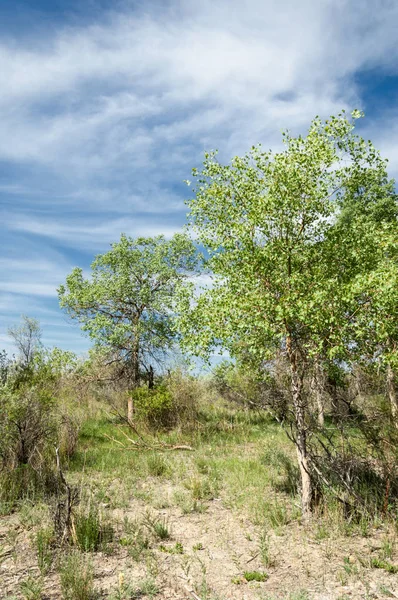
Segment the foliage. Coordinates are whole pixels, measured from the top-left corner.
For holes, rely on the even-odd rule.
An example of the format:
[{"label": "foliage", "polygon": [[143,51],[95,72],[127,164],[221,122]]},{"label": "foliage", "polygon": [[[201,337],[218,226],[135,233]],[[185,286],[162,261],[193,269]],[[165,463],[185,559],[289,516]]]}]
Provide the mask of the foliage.
[{"label": "foliage", "polygon": [[101,549],[103,550],[107,543],[111,542],[113,538],[113,528],[110,522],[107,522],[95,506],[90,506],[88,511],[81,510],[75,514],[74,522],[76,541],[80,549],[85,552],[91,552]]},{"label": "foliage", "polygon": [[60,559],[59,570],[61,587],[63,600],[93,600],[94,596],[93,581],[93,569],[91,561],[76,551],[65,555]]},{"label": "foliage", "polygon": [[[354,133],[354,122],[361,115],[355,110],[350,121],[344,113],[323,122],[318,117],[312,122],[307,137],[295,137],[284,133],[285,151],[273,154],[255,146],[244,158],[235,157],[230,165],[224,166],[217,161],[215,152],[206,154],[203,169],[193,173],[197,180],[196,195],[190,202],[190,222],[194,232],[208,253],[207,267],[213,272],[213,286],[194,300],[186,300],[181,325],[186,346],[198,353],[207,354],[220,345],[242,364],[249,363],[262,372],[280,351],[288,362],[290,374],[290,407],[286,424],[298,451],[304,516],[309,516],[314,498],[314,481],[319,468],[314,462],[309,446],[313,424],[308,398],[304,391],[304,379],[314,362],[320,357],[333,361],[351,362],[361,328],[359,314],[369,324],[369,308],[381,287],[373,275],[380,266],[389,240],[397,240],[396,220],[391,220],[391,214],[396,214],[396,197],[393,184],[388,178],[386,164],[372,145]],[[350,226],[342,226],[347,218]]]},{"label": "foliage", "polygon": [[168,242],[163,236],[133,239],[122,235],[118,243],[113,244],[110,252],[97,256],[92,265],[91,278],[84,278],[82,269],[77,268],[67,277],[66,284],[59,287],[60,305],[70,316],[81,324],[82,328],[98,346],[104,349],[110,360],[120,362],[123,372],[135,387],[142,375],[142,370],[149,369],[150,364],[155,363],[172,347],[176,339],[173,316],[177,298],[187,285],[187,276],[196,269],[197,261],[195,247],[185,235],[177,234]]},{"label": "foliage", "polygon": [[172,373],[153,389],[149,389],[145,387],[136,388],[132,393],[136,418],[146,423],[151,427],[155,429],[164,427],[167,428],[178,426],[182,428],[189,427],[194,421],[197,415],[197,401],[198,387],[193,379],[183,375],[181,372],[177,371]]}]

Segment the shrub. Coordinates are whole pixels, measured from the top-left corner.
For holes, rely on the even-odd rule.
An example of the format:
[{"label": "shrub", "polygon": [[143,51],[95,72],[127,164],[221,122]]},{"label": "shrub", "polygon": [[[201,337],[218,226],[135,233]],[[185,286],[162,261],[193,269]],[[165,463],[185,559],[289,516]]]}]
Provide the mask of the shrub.
[{"label": "shrub", "polygon": [[112,541],[114,532],[112,525],[108,522],[104,521],[99,512],[96,508],[90,506],[89,512],[80,511],[75,516],[75,531],[77,544],[81,550],[85,552],[96,551],[102,548]]},{"label": "shrub", "polygon": [[60,581],[63,600],[92,600],[94,596],[93,583],[93,570],[91,562],[79,552],[72,552],[63,557],[60,562],[59,567]]},{"label": "shrub", "polygon": [[174,423],[173,399],[171,394],[164,385],[151,390],[145,387],[140,387],[133,392],[134,407],[137,418],[144,421],[150,426],[155,428],[162,427],[171,427]]},{"label": "shrub", "polygon": [[23,465],[31,465],[37,469],[42,465],[49,446],[54,444],[56,440],[56,421],[54,415],[54,399],[45,393],[37,391],[33,388],[21,389],[14,392],[4,387],[1,391],[0,416],[0,458],[3,469],[13,469]]},{"label": "shrub", "polygon": [[136,416],[140,420],[146,422],[150,427],[157,428],[169,428],[177,426],[181,428],[190,427],[196,422],[197,414],[197,398],[199,394],[198,383],[192,378],[185,375],[180,371],[175,371],[168,376],[163,382],[153,389],[149,389],[145,387],[141,387],[132,392]]},{"label": "shrub", "polygon": [[54,533],[52,529],[46,528],[48,529],[41,529],[36,533],[35,540],[36,549],[37,553],[37,557],[39,569],[42,575],[46,575],[50,569],[52,564],[53,558],[53,551],[52,547],[54,543]]}]

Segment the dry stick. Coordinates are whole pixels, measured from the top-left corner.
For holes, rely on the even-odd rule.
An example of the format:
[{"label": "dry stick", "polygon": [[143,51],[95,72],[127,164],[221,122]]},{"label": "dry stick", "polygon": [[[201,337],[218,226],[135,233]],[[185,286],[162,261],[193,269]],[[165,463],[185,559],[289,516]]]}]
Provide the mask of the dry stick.
[{"label": "dry stick", "polygon": [[201,598],[192,590],[191,590],[186,586],[184,586],[184,588],[194,599],[195,600],[201,600]]},{"label": "dry stick", "polygon": [[122,450],[151,450],[166,451],[183,450],[192,451],[195,449],[190,446],[186,445],[171,445],[162,443],[160,444],[150,445],[146,443],[142,444],[129,438],[124,432],[122,432],[131,444],[131,446],[127,446],[115,438],[110,436],[106,434],[103,434],[106,438],[120,445]]},{"label": "dry stick", "polygon": [[62,540],[63,541],[71,534],[74,540],[76,536],[72,515],[72,491],[65,478],[60,465],[59,449],[57,446],[55,449],[56,455],[56,459],[58,472],[62,483],[66,489],[67,493],[67,506],[65,524]]}]

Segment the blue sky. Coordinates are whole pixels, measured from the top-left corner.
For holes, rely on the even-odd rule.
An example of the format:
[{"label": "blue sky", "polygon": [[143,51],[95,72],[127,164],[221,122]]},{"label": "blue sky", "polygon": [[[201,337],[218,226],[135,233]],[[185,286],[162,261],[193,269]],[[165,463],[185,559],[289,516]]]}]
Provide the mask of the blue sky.
[{"label": "blue sky", "polygon": [[45,343],[82,352],[90,346],[77,327],[69,322],[59,309],[55,290],[75,265],[87,269],[94,255],[106,251],[122,231],[130,235],[172,234],[184,224],[185,215],[184,199],[190,195],[182,181],[190,176],[191,167],[200,165],[204,149],[218,148],[223,161],[259,142],[270,148],[279,148],[283,128],[303,133],[316,113],[325,117],[344,109],[363,108],[367,115],[360,128],[390,160],[390,175],[398,175],[398,1],[389,0],[187,0],[127,2],[99,0],[2,0],[0,7],[0,195],[1,239],[0,270],[0,347],[11,348],[6,329],[17,322],[22,313],[41,319]]}]

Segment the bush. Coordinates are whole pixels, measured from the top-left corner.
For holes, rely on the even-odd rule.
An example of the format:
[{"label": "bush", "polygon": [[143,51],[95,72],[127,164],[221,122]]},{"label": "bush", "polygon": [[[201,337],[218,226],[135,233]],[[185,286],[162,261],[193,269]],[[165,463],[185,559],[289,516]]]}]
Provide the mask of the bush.
[{"label": "bush", "polygon": [[14,392],[4,387],[1,391],[0,412],[0,459],[2,468],[14,469],[23,465],[31,465],[36,469],[41,466],[48,447],[55,443],[57,430],[54,412],[54,400],[45,393],[37,391],[33,388],[21,389]]},{"label": "bush", "polygon": [[149,389],[145,387],[140,387],[133,392],[134,405],[136,417],[154,428],[169,428],[178,426],[183,427],[191,426],[194,423],[197,416],[197,403],[198,387],[193,378],[189,378],[178,371],[173,373],[162,383],[154,389]]},{"label": "bush", "polygon": [[104,520],[97,509],[91,506],[88,512],[79,511],[75,516],[75,530],[77,543],[80,549],[85,552],[96,551],[105,547],[108,543],[112,541],[114,532],[112,525]]},{"label": "bush", "polygon": [[94,596],[93,583],[93,569],[90,561],[78,552],[73,552],[61,558],[59,569],[62,596],[64,600],[92,600]]},{"label": "bush", "polygon": [[56,473],[44,463],[38,470],[34,469],[31,465],[21,465],[12,470],[3,470],[0,474],[0,501],[7,512],[11,511],[18,501],[25,499],[35,502],[39,500],[49,498],[58,491],[59,482]]}]

